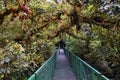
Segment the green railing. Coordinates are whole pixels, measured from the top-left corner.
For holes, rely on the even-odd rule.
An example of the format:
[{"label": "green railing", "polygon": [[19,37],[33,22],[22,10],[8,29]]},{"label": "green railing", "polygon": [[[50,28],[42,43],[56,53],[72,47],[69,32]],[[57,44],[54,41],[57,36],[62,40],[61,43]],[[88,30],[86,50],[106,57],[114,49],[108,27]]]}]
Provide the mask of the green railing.
[{"label": "green railing", "polygon": [[66,55],[68,59],[70,62],[72,68],[77,78],[77,80],[110,80],[108,78],[103,75],[98,71],[96,70],[84,61],[72,53],[66,50],[65,51]]},{"label": "green railing", "polygon": [[[77,80],[109,80],[108,78],[103,75],[98,71],[96,70],[84,61],[72,53],[66,50],[65,51],[66,55],[68,59],[70,62],[72,68],[77,78]],[[54,72],[56,59],[56,53],[59,53],[59,49],[44,63],[28,80],[52,80]]]},{"label": "green railing", "polygon": [[56,53],[59,52],[59,48],[45,63],[31,76],[28,80],[52,80],[55,66],[56,58]]}]

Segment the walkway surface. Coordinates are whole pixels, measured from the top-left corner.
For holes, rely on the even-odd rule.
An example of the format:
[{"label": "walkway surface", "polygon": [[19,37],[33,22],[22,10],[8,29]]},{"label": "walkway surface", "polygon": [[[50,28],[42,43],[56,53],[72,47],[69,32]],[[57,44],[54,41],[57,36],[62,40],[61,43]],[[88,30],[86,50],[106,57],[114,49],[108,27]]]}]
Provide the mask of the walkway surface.
[{"label": "walkway surface", "polygon": [[71,68],[69,63],[64,53],[60,53],[62,54],[57,54],[56,62],[56,66],[54,75],[53,76],[53,80],[76,80],[76,78],[74,72],[72,70],[72,68]]}]

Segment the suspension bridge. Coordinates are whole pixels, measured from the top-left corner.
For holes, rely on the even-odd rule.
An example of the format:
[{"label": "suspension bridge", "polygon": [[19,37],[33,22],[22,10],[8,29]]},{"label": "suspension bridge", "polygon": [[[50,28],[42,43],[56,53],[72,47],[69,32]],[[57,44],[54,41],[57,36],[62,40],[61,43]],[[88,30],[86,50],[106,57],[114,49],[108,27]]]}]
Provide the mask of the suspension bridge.
[{"label": "suspension bridge", "polygon": [[55,53],[39,68],[28,80],[111,80],[109,79],[105,76],[103,75],[98,71],[84,61],[80,58],[78,57],[74,54],[70,52],[66,49],[64,49],[64,53],[60,53],[60,49],[57,49]]}]

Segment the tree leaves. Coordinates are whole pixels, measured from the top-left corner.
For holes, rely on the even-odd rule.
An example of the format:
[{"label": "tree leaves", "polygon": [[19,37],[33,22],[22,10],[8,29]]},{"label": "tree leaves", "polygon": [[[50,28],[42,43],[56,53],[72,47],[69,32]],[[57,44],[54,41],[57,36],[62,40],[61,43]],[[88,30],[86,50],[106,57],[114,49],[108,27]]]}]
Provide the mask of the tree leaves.
[{"label": "tree leaves", "polygon": [[[30,73],[34,72],[36,68],[40,65],[49,57],[51,53],[55,48],[54,44],[61,39],[65,38],[69,40],[68,35],[72,37],[71,43],[72,47],[70,48],[74,48],[77,53],[77,47],[79,51],[83,50],[82,55],[83,57],[83,54],[92,51],[99,53],[117,53],[117,55],[120,51],[119,44],[120,39],[119,28],[120,24],[119,23],[119,15],[120,17],[119,8],[119,1],[113,0],[63,0],[57,0],[57,3],[55,2],[56,0],[47,1],[45,0],[9,0],[4,5],[4,1],[0,1],[0,44],[1,45],[3,51],[0,52],[0,61],[2,61],[2,65],[0,62],[0,67],[4,68],[4,66],[8,66],[6,68],[10,71],[11,77],[9,75],[9,79],[13,77],[12,75],[16,75],[16,73],[20,75],[18,78],[22,76],[23,75],[22,73],[28,77],[29,73]],[[73,43],[75,43],[76,41],[75,47],[73,47]],[[26,69],[22,70],[23,66]],[[2,75],[1,74],[2,78],[6,76]],[[21,70],[21,73],[17,72]],[[26,72],[28,72],[28,75],[26,75]],[[6,63],[8,64],[4,64],[4,62]],[[80,43],[79,45],[77,44]]]}]

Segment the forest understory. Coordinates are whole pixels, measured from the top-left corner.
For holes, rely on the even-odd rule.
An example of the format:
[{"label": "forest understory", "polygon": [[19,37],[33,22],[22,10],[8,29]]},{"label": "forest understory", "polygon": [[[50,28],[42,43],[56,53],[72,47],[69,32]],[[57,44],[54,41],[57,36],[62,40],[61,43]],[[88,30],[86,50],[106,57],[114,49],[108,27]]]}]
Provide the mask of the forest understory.
[{"label": "forest understory", "polygon": [[118,0],[0,0],[0,80],[27,80],[56,50],[55,44],[62,39],[66,42],[66,48],[73,52],[78,56],[84,60],[110,79],[113,80],[120,80],[120,1]]}]

